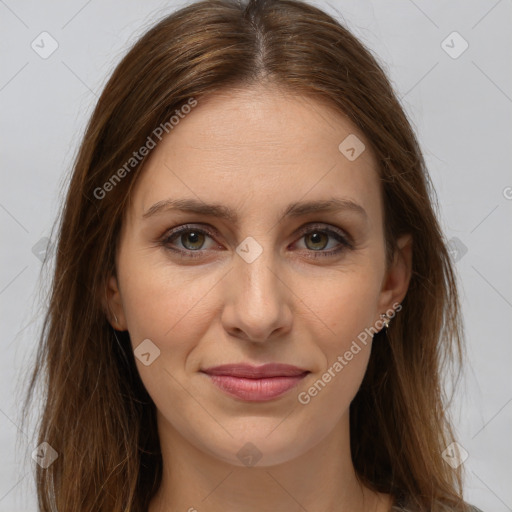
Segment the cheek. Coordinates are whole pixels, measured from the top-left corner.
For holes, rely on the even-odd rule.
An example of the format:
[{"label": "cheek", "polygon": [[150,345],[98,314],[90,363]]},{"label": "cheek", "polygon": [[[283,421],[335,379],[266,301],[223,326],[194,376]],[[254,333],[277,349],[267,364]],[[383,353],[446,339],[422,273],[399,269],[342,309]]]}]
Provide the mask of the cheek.
[{"label": "cheek", "polygon": [[[181,415],[189,420],[198,414],[196,403],[184,389],[183,384],[187,381],[189,366],[195,362],[189,357],[200,341],[205,338],[211,325],[214,309],[210,299],[220,276],[213,276],[206,272],[200,277],[191,278],[192,272],[169,265],[164,265],[132,260],[129,265],[124,266],[124,276],[120,265],[120,279],[123,284],[123,305],[132,346],[137,356],[137,347],[145,340],[149,339],[159,350],[155,358],[151,352],[150,364],[146,366],[142,360],[136,357],[135,361],[142,381],[159,410],[166,411],[166,416],[172,419],[172,424],[179,424]],[[186,423],[181,427],[186,431]],[[172,396],[172,409],[169,401]]]},{"label": "cheek", "polygon": [[333,272],[313,280],[314,288],[308,280],[302,280],[303,287],[296,291],[306,307],[303,312],[311,311],[311,322],[315,321],[318,325],[317,334],[329,350],[341,350],[362,332],[371,326],[375,320],[379,295],[380,274],[370,267],[356,266],[346,270]]},{"label": "cheek", "polygon": [[143,259],[142,254],[140,258],[131,258],[119,265],[119,275],[122,285],[123,307],[125,313],[128,330],[134,347],[147,337],[162,347],[172,342],[173,346],[178,352],[187,345],[187,340],[197,340],[210,321],[211,310],[208,306],[208,294],[220,277],[205,273],[200,277],[193,273],[191,268],[178,268],[174,265],[159,262],[155,263]]},{"label": "cheek", "polygon": [[[301,389],[297,399],[309,414],[317,418],[316,427],[323,424],[321,433],[313,429],[308,434],[315,438],[324,434],[347,412],[351,402],[357,393],[364,377],[371,352],[372,334],[369,329],[374,321],[378,292],[378,275],[369,272],[363,274],[353,271],[330,279],[328,283],[317,283],[316,291],[303,301],[307,304],[313,304],[314,320],[308,321],[315,346],[322,352],[322,363],[318,371],[308,377]],[[315,329],[310,328],[316,323]]]}]

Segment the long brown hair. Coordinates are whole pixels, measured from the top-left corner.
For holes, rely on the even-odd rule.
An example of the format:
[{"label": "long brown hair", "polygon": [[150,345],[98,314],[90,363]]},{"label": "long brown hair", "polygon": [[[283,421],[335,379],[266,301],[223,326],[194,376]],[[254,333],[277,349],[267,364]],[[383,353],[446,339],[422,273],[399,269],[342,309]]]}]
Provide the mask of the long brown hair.
[{"label": "long brown hair", "polygon": [[[145,512],[161,481],[162,464],[154,406],[139,377],[127,332],[115,332],[108,322],[104,302],[108,277],[114,273],[117,240],[131,192],[146,158],[127,169],[125,165],[153,132],[192,98],[196,101],[216,91],[268,82],[323,103],[344,114],[365,134],[377,156],[384,203],[384,221],[388,261],[394,253],[396,239],[405,232],[413,235],[413,271],[407,295],[386,336],[375,342],[364,381],[350,408],[352,460],[359,478],[375,490],[392,494],[398,504],[434,512],[449,506],[456,510],[467,510],[462,497],[461,467],[453,469],[442,459],[442,452],[454,439],[443,388],[444,370],[459,368],[463,358],[463,335],[454,269],[438,222],[436,197],[416,137],[385,75],[375,58],[350,32],[328,14],[299,0],[250,0],[247,5],[233,0],[198,1],[164,18],[135,43],[113,73],[96,105],[77,155],[59,225],[54,273],[35,366],[27,387],[24,411],[28,411],[34,388],[40,380],[45,399],[37,428],[39,443],[48,442],[60,456],[47,468],[34,466],[40,512]],[[124,166],[123,178],[112,182],[113,173]]]}]

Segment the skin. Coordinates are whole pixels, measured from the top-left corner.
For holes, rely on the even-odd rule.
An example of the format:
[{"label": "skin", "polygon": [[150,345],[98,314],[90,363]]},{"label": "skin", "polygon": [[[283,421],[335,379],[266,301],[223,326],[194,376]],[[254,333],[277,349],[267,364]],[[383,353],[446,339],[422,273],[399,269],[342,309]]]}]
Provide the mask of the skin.
[{"label": "skin", "polygon": [[[386,269],[382,202],[375,158],[368,141],[346,118],[320,102],[261,85],[250,89],[232,90],[202,100],[153,151],[136,185],[124,220],[116,258],[116,276],[111,277],[107,295],[114,328],[129,331],[133,349],[148,338],[160,349],[160,356],[147,366],[135,358],[141,378],[156,406],[164,466],[162,485],[150,505],[149,512],[194,511],[222,512],[303,511],[389,511],[392,497],[373,492],[358,481],[351,461],[349,439],[349,406],[364,377],[371,349],[372,338],[306,406],[298,402],[298,393],[308,390],[367,327],[379,325],[380,316],[405,297],[411,274],[411,237],[398,239],[399,249],[390,267]],[[254,403],[230,397],[217,388],[200,369],[238,361],[257,365],[269,362],[289,363],[311,371],[295,388],[270,402]],[[238,222],[188,212],[166,211],[142,218],[153,204],[169,198],[189,198],[223,204],[237,212]],[[350,199],[364,208],[367,218],[349,209],[334,213],[312,213],[294,218],[281,218],[281,212],[289,203],[334,198]],[[349,161],[337,147],[350,134],[355,134],[367,147],[355,161]],[[264,251],[249,264],[235,250],[247,236],[253,237]],[[328,253],[344,245],[321,230],[329,227],[353,238],[353,246],[331,256],[312,258],[320,252]],[[236,454],[250,442],[262,456],[255,466],[247,466]],[[192,223],[191,231],[165,243],[161,242],[172,228]],[[167,247],[199,254],[198,258],[181,258]],[[190,233],[209,226],[216,234],[192,237]],[[315,222],[317,236],[297,231]]]}]

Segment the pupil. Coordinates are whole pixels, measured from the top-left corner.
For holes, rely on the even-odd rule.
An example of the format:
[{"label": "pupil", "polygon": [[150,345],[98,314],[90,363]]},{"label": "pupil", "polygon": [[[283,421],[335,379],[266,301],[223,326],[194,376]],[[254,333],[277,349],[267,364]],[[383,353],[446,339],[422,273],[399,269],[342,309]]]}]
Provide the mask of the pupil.
[{"label": "pupil", "polygon": [[[310,235],[311,240],[314,246],[316,244],[321,244],[321,239],[323,235],[322,233],[315,232]],[[323,244],[323,245],[320,249],[325,247],[325,244]],[[318,247],[314,247],[317,249],[318,249]]]},{"label": "pupil", "polygon": [[[183,242],[183,245],[186,247],[190,245],[194,246],[194,244],[198,244],[200,241],[200,237],[201,233],[197,233],[192,231],[184,235],[183,236],[186,241],[187,242]],[[196,247],[191,247],[194,248],[198,248]]]}]

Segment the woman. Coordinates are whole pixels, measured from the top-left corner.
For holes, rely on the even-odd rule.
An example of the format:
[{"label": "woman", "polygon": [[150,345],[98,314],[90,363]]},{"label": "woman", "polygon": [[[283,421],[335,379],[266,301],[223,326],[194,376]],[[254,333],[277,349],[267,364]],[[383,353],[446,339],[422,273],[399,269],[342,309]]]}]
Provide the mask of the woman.
[{"label": "woman", "polygon": [[417,140],[381,68],[360,42],[335,20],[316,8],[295,0],[251,0],[246,6],[230,0],[197,1],[162,20],[134,45],[110,78],[92,116],[77,157],[60,225],[56,265],[50,303],[26,404],[38,379],[45,377],[46,400],[39,429],[40,459],[36,475],[40,511],[267,511],[474,511],[462,498],[462,466],[445,460],[457,457],[457,447],[443,401],[441,378],[445,363],[461,361],[463,350],[457,290],[452,266],[434,210],[433,192]]}]

